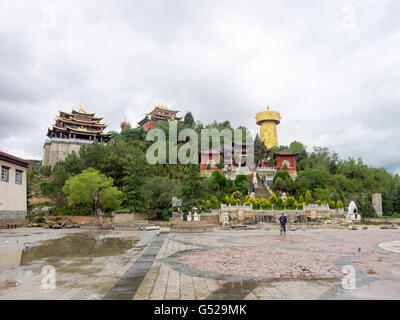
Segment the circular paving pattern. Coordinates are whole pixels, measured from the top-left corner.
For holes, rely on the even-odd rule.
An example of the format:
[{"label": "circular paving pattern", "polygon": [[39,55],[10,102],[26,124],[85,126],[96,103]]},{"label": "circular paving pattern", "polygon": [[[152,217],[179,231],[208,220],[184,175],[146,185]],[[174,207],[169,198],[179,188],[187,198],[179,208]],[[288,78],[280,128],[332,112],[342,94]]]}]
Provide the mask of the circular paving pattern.
[{"label": "circular paving pattern", "polygon": [[231,247],[210,248],[195,252],[190,252],[174,259],[178,263],[183,264],[187,267],[214,274],[261,278],[266,279],[297,279],[336,278],[345,276],[341,271],[344,265],[350,264],[355,267],[364,279],[377,276],[383,278],[389,276],[393,279],[400,279],[400,256],[387,251],[400,252],[400,232],[360,231],[343,230],[341,231],[327,231],[304,234],[288,234],[284,235],[274,234],[244,235],[230,238]]},{"label": "circular paving pattern", "polygon": [[254,245],[275,245],[290,244],[294,244],[312,242],[319,241],[320,237],[317,235],[311,235],[289,234],[270,234],[268,235],[264,235],[244,236],[234,237],[232,240],[233,242],[238,243]]},{"label": "circular paving pattern", "polygon": [[285,279],[292,278],[329,278],[343,276],[339,268],[333,265],[333,261],[340,257],[339,255],[331,254],[324,254],[295,251],[277,247],[248,247],[244,248],[222,248],[191,253],[175,260],[197,269],[215,273],[245,276],[260,277],[268,279],[274,279],[281,278]]},{"label": "circular paving pattern", "polygon": [[386,250],[398,253],[400,253],[400,241],[388,241],[390,242],[386,242],[379,244],[379,247]]}]

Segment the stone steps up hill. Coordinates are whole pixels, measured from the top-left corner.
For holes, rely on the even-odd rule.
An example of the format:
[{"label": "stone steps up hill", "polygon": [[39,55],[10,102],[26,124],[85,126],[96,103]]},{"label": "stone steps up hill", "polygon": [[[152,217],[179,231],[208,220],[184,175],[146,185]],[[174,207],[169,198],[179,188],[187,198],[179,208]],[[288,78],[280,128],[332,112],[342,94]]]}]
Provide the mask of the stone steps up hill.
[{"label": "stone steps up hill", "polygon": [[[262,185],[262,182],[259,176],[257,174],[257,178],[258,186],[256,186],[254,191],[255,195],[255,198],[259,199],[262,198],[269,199],[271,195],[270,191],[265,187],[267,186]],[[252,191],[251,186],[253,182],[253,174],[247,176],[248,178],[249,188],[248,186],[249,193],[250,195]]]}]

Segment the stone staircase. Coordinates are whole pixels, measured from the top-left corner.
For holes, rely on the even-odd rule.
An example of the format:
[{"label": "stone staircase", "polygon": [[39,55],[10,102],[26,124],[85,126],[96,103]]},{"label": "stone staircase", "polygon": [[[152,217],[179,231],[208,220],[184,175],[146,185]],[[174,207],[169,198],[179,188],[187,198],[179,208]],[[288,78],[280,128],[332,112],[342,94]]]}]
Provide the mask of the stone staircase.
[{"label": "stone staircase", "polygon": [[[268,200],[270,198],[271,194],[271,193],[267,186],[266,185],[262,185],[262,182],[259,176],[257,175],[258,186],[256,186],[254,191],[256,200],[257,199],[264,198]],[[249,193],[250,195],[252,191],[251,187],[253,180],[253,174],[249,175],[248,174],[249,189]]]}]

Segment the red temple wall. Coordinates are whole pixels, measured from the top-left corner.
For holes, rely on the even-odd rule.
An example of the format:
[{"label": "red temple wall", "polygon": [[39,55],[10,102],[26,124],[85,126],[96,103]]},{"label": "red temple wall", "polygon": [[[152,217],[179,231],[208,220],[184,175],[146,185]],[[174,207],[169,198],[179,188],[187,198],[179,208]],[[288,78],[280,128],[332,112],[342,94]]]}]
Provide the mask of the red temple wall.
[{"label": "red temple wall", "polygon": [[149,122],[147,122],[141,127],[145,130],[147,130],[152,127],[157,123],[151,121]]},{"label": "red temple wall", "polygon": [[296,164],[296,156],[289,155],[287,156],[281,155],[277,155],[276,158],[276,166],[281,168],[282,170],[283,168],[283,161],[287,160],[290,162],[290,166],[289,168],[292,172],[293,170],[297,171]]}]

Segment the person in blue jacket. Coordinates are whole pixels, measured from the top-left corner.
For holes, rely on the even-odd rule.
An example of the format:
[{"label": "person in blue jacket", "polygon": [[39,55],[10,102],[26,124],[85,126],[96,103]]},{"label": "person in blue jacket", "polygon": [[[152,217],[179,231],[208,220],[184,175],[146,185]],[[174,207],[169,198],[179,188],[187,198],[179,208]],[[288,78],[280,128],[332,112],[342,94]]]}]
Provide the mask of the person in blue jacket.
[{"label": "person in blue jacket", "polygon": [[287,218],[284,214],[284,212],[282,212],[280,217],[279,219],[281,227],[280,232],[282,235],[282,230],[285,234],[286,232],[286,228]]}]

